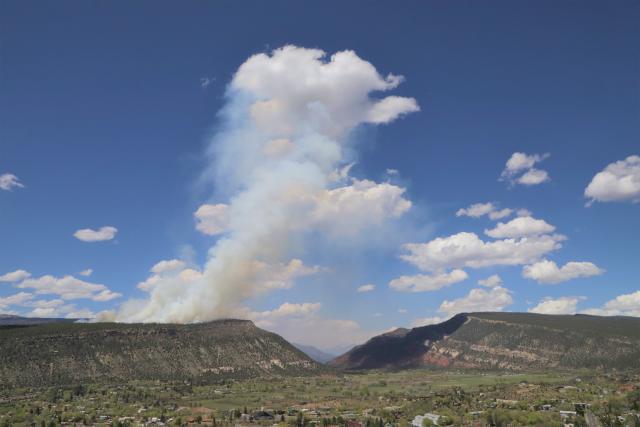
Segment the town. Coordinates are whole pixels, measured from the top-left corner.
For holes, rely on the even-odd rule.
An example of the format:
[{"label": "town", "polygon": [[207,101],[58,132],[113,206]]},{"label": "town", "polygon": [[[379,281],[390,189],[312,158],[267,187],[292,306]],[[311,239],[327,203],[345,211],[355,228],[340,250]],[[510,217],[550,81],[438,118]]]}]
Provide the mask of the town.
[{"label": "town", "polygon": [[0,391],[0,427],[23,426],[43,427],[96,425],[103,426],[209,426],[213,427],[248,426],[311,426],[316,425],[350,427],[507,426],[533,425],[538,426],[640,426],[640,375],[636,373],[621,373],[609,374],[589,372],[502,374],[486,372],[442,372],[430,370],[411,370],[397,372],[340,373],[304,378],[279,378],[236,380],[224,380],[207,384],[196,381],[77,385],[66,387],[12,389]]}]

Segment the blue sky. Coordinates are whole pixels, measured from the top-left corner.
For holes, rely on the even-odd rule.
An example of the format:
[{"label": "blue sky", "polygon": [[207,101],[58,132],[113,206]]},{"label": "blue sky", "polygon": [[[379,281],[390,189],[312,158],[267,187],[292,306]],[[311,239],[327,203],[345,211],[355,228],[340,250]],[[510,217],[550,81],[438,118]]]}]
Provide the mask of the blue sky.
[{"label": "blue sky", "polygon": [[[370,220],[376,206],[365,206],[365,216],[348,200],[328,222],[346,229],[305,223],[286,235],[287,245],[250,260],[262,262],[247,283],[219,285],[221,279],[205,274],[199,299],[226,307],[197,315],[160,306],[144,320],[193,321],[221,315],[243,315],[290,338],[327,348],[359,341],[380,330],[444,319],[457,307],[515,310],[640,315],[640,288],[635,262],[640,251],[639,171],[634,155],[640,155],[640,61],[638,57],[640,8],[637,2],[409,2],[399,3],[199,2],[76,2],[32,4],[5,0],[0,7],[0,176],[0,257],[0,275],[25,270],[0,282],[0,312],[64,315],[113,311],[118,320],[133,320],[123,305],[135,311],[150,293],[136,287],[154,274],[149,270],[161,260],[181,260],[171,267],[196,275],[206,271],[209,250],[229,231],[208,235],[197,230],[194,213],[201,205],[231,205],[235,196],[264,183],[244,180],[261,160],[239,167],[250,156],[229,139],[230,130],[248,132],[244,120],[255,98],[286,96],[298,103],[300,95],[284,83],[286,95],[233,78],[241,65],[260,52],[275,65],[273,50],[287,45],[323,50],[328,56],[292,72],[275,75],[278,81],[298,81],[337,52],[350,50],[377,70],[388,91],[363,90],[367,100],[401,96],[382,119],[349,103],[350,111],[365,117],[345,124],[343,105],[333,120],[349,132],[318,130],[318,135],[340,140],[341,156],[327,163],[336,170],[355,163],[343,178],[323,184],[326,191],[370,185],[384,204],[380,221]],[[560,247],[511,265],[468,266],[460,258],[433,266],[433,251],[412,263],[400,258],[405,243],[426,244],[470,232],[484,241],[552,236]],[[532,168],[547,172],[548,180],[527,186],[499,179],[513,153],[525,153],[524,162],[543,159],[514,173],[514,180]],[[427,275],[430,288],[458,268],[468,277],[433,290],[406,293],[388,285],[401,276]],[[457,210],[489,201],[498,209],[514,210],[503,218],[456,216]],[[240,214],[246,224],[236,224],[232,235],[246,234],[270,213],[266,205]],[[518,218],[518,208],[526,230],[492,239],[485,231]],[[118,232],[84,233],[102,241],[87,242],[73,236],[78,230],[114,227]],[[345,337],[342,341],[327,336],[309,337],[304,330],[322,327]],[[496,273],[503,283],[483,286],[476,283]],[[596,200],[588,208],[585,190],[600,171],[591,191]],[[385,79],[388,73],[405,76],[399,85]],[[530,231],[544,221],[554,231]],[[364,227],[358,235],[349,234],[355,223]],[[375,285],[371,292],[356,292],[364,284]],[[555,261],[559,271],[552,270],[542,260]],[[528,277],[523,277],[525,267],[538,265]],[[325,101],[304,98],[307,106]],[[261,75],[259,66],[246,75]],[[357,75],[348,87],[360,86]],[[492,256],[486,249],[475,258]]]}]

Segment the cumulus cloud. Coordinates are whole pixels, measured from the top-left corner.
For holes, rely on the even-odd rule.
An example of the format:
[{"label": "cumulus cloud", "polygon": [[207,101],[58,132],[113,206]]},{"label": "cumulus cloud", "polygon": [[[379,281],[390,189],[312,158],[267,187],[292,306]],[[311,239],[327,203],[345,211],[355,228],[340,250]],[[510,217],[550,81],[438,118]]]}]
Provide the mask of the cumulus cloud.
[{"label": "cumulus cloud", "polygon": [[419,111],[420,109],[415,99],[395,96],[389,96],[374,104],[371,108],[367,115],[367,121],[371,123],[388,123],[396,119],[400,115]]},{"label": "cumulus cloud", "polygon": [[73,304],[67,304],[64,300],[58,299],[52,300],[40,300],[30,301],[24,304],[25,307],[30,307],[33,309],[25,315],[28,317],[54,317],[81,318],[90,319],[96,316],[91,310],[80,308]]},{"label": "cumulus cloud", "polygon": [[20,181],[16,175],[9,173],[4,174],[0,175],[0,190],[10,191],[16,188],[24,188],[24,185]]},{"label": "cumulus cloud", "polygon": [[640,317],[640,290],[632,293],[620,295],[604,304],[603,308],[594,308],[583,311],[583,313],[588,314],[608,316],[633,316]]},{"label": "cumulus cloud", "polygon": [[584,278],[603,274],[606,271],[589,262],[569,262],[560,268],[555,262],[548,260],[542,260],[533,264],[524,267],[522,273],[523,277],[531,279],[543,284],[555,284],[578,278]]},{"label": "cumulus cloud", "polygon": [[564,297],[556,298],[546,297],[539,302],[535,307],[528,309],[528,312],[543,314],[575,314],[577,310],[577,305],[580,301],[586,299],[583,297]]},{"label": "cumulus cloud", "polygon": [[15,286],[22,289],[34,289],[36,294],[52,294],[60,296],[63,300],[82,299],[90,299],[94,301],[108,301],[120,297],[120,293],[113,292],[104,285],[91,283],[81,280],[69,275],[59,278],[50,275],[46,275],[38,278],[27,278]]},{"label": "cumulus cloud", "polygon": [[529,155],[525,153],[515,152],[508,160],[502,173],[500,179],[508,181],[512,184],[535,185],[548,181],[550,179],[547,172],[543,170],[535,168],[534,166],[548,157],[548,154],[533,154]]},{"label": "cumulus cloud", "polygon": [[114,227],[110,226],[104,226],[97,230],[89,229],[82,229],[78,230],[73,234],[75,238],[84,242],[98,242],[112,240],[115,236],[118,230]]},{"label": "cumulus cloud", "polygon": [[540,184],[550,180],[549,176],[547,171],[534,168],[531,168],[526,172],[519,177],[518,177],[516,182],[520,184],[529,186],[534,185]]},{"label": "cumulus cloud", "polygon": [[7,273],[1,276],[0,277],[0,282],[6,282],[13,283],[21,281],[31,276],[31,274],[24,270],[20,269],[12,272]]},{"label": "cumulus cloud", "polygon": [[453,284],[466,280],[468,277],[467,273],[463,270],[459,269],[455,269],[449,272],[435,275],[426,275],[422,274],[410,276],[401,276],[400,278],[394,279],[389,283],[389,287],[395,290],[403,292],[415,292],[434,291]]},{"label": "cumulus cloud", "polygon": [[239,68],[232,82],[232,88],[252,95],[259,100],[251,104],[251,115],[261,130],[288,135],[300,128],[299,123],[314,125],[319,133],[335,137],[346,132],[360,123],[387,123],[405,114],[420,110],[415,99],[393,96],[377,100],[371,99],[368,94],[373,91],[386,91],[396,88],[404,78],[395,75],[381,76],[370,63],[361,59],[352,51],[338,52],[325,62],[326,53],[318,49],[308,49],[291,46],[286,46],[269,54],[258,54],[251,57]]},{"label": "cumulus cloud", "polygon": [[373,227],[379,234],[389,221],[400,218],[412,205],[404,196],[405,189],[395,185],[348,177],[348,169],[334,180],[335,171],[341,171],[353,161],[355,139],[351,137],[352,130],[363,124],[383,124],[419,109],[413,98],[374,96],[396,88],[403,78],[392,74],[383,77],[374,66],[351,51],[339,52],[329,58],[320,50],[287,46],[269,53],[251,56],[240,66],[229,85],[218,131],[211,141],[207,153],[210,162],[203,174],[203,182],[215,185],[216,208],[206,208],[195,216],[199,230],[209,234],[222,234],[208,251],[208,259],[200,270],[202,276],[186,286],[172,276],[161,276],[151,285],[148,298],[140,301],[131,300],[123,304],[114,317],[121,321],[187,322],[209,320],[235,314],[246,300],[269,290],[290,288],[297,278],[320,271],[318,267],[306,267],[299,257],[307,252],[310,237],[344,241],[346,237],[365,237]]},{"label": "cumulus cloud", "polygon": [[633,203],[640,202],[640,156],[636,155],[631,155],[625,159],[609,164],[605,169],[594,176],[584,192],[585,197],[589,198],[587,206],[596,201],[603,202],[618,202],[629,201]]},{"label": "cumulus cloud", "polygon": [[461,216],[467,216],[477,218],[488,214],[494,211],[494,207],[492,203],[479,203],[473,204],[466,208],[461,208],[456,212],[456,216],[460,217]]},{"label": "cumulus cloud", "polygon": [[0,310],[3,310],[8,307],[14,305],[21,305],[30,300],[33,299],[33,295],[30,293],[24,292],[20,292],[6,297],[0,297]]},{"label": "cumulus cloud", "polygon": [[534,236],[551,233],[555,231],[555,227],[549,224],[545,221],[541,219],[535,219],[529,216],[524,216],[515,218],[507,223],[499,222],[496,227],[490,230],[485,230],[485,234],[493,238],[516,238],[530,236]]},{"label": "cumulus cloud", "polygon": [[371,284],[367,284],[360,286],[357,288],[357,292],[362,293],[370,292],[374,290],[375,289],[375,285]]},{"label": "cumulus cloud", "polygon": [[482,279],[478,281],[479,285],[491,288],[495,287],[500,286],[504,283],[503,282],[500,276],[496,274],[494,274],[484,279]]},{"label": "cumulus cloud", "polygon": [[93,269],[89,268],[90,269],[86,269],[79,272],[78,274],[83,276],[88,277],[92,275],[93,271]]},{"label": "cumulus cloud", "polygon": [[538,260],[542,256],[562,247],[561,243],[565,238],[560,235],[545,235],[506,239],[487,242],[480,239],[475,233],[462,232],[446,237],[441,237],[434,239],[427,243],[411,243],[403,245],[403,249],[407,252],[400,257],[425,271],[436,271],[448,268],[461,268],[465,267],[478,268],[496,265],[517,265],[528,264]]},{"label": "cumulus cloud", "polygon": [[452,300],[445,300],[440,304],[439,311],[445,313],[450,317],[458,313],[480,312],[493,311],[501,311],[506,307],[513,303],[510,291],[503,287],[498,286],[487,290],[483,289],[472,289],[465,297]]},{"label": "cumulus cloud", "polygon": [[216,235],[224,233],[227,229],[229,220],[228,213],[228,205],[220,203],[221,204],[204,204],[199,207],[194,214],[194,217],[196,221],[196,229],[206,235]]}]

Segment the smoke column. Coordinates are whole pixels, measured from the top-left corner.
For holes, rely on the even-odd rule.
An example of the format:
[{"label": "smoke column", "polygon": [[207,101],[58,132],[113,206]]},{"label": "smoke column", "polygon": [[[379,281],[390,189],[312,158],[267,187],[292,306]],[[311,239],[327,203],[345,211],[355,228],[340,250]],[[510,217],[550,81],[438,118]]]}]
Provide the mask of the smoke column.
[{"label": "smoke column", "polygon": [[197,229],[216,237],[205,264],[201,269],[159,264],[154,268],[156,275],[147,283],[148,299],[126,301],[115,315],[115,320],[129,322],[195,322],[235,315],[242,311],[242,302],[274,289],[291,287],[295,278],[318,272],[318,267],[309,266],[295,257],[296,249],[305,244],[309,233],[314,230],[329,235],[348,236],[382,224],[386,220],[401,217],[411,206],[411,202],[403,197],[404,189],[395,185],[351,178],[349,174],[352,131],[358,126],[386,124],[405,114],[420,110],[415,99],[395,96],[373,97],[377,93],[393,90],[404,78],[394,75],[381,76],[372,64],[360,58],[352,51],[339,52],[328,58],[322,50],[286,46],[267,54],[258,54],[251,57],[239,67],[227,89],[226,100],[217,134],[211,140],[207,154],[210,161],[204,176],[224,199],[202,207],[196,213],[202,220]]}]

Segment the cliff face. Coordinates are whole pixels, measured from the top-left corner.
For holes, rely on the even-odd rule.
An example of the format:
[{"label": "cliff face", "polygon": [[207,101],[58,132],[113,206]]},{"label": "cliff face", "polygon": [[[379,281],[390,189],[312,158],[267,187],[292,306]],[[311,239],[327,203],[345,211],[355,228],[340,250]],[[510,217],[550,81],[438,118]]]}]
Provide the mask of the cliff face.
[{"label": "cliff face", "polygon": [[375,337],[332,361],[333,366],[349,369],[391,368],[396,369],[425,366],[489,369],[505,369],[517,371],[551,368],[640,368],[640,319],[627,317],[604,317],[580,315],[545,315],[526,313],[472,313],[458,315],[440,324],[415,328],[404,334],[387,334]]},{"label": "cliff face", "polygon": [[278,335],[257,328],[252,322],[243,320],[221,320],[206,323],[186,325],[162,324],[120,324],[110,323],[80,324],[56,323],[33,326],[9,326],[0,328],[0,383],[7,385],[38,385],[140,379],[167,379],[180,380],[198,378],[242,378],[255,376],[298,375],[317,372],[323,368]]}]

